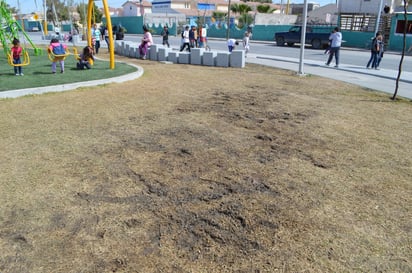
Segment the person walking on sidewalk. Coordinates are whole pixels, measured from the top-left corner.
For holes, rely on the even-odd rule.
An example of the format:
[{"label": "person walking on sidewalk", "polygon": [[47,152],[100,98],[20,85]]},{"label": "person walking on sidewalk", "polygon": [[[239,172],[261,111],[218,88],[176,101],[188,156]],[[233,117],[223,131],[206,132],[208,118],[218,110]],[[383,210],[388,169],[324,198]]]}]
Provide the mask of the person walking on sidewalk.
[{"label": "person walking on sidewalk", "polygon": [[163,45],[167,45],[168,49],[170,46],[170,45],[168,41],[169,37],[169,31],[167,26],[164,26],[162,31],[161,33],[162,39],[162,43]]},{"label": "person walking on sidewalk", "polygon": [[335,27],[335,28],[329,37],[329,39],[331,42],[329,57],[326,63],[326,65],[328,65],[329,66],[334,56],[335,58],[335,67],[338,68],[339,66],[339,53],[342,41],[342,34],[340,31],[339,27]]},{"label": "person walking on sidewalk", "polygon": [[248,31],[247,30],[244,34],[243,41],[243,45],[245,52],[245,57],[247,57],[247,53],[249,52],[250,47],[249,43],[250,37],[250,32]]},{"label": "person walking on sidewalk", "polygon": [[375,37],[373,38],[371,46],[371,55],[366,67],[368,70],[371,65],[372,70],[374,67],[375,69],[377,68],[379,53],[380,55],[380,42],[382,39],[381,33],[379,32],[377,32]]}]

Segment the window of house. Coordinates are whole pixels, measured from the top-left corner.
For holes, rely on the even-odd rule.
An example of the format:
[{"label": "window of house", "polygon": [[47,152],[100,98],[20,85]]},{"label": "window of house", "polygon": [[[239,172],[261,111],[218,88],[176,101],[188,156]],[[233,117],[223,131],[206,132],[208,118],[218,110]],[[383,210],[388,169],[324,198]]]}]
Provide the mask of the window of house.
[{"label": "window of house", "polygon": [[342,30],[359,31],[370,31],[374,29],[376,24],[376,18],[377,17],[363,14],[341,14],[340,21],[340,25]]},{"label": "window of house", "polygon": [[190,8],[190,3],[189,2],[185,2],[184,5],[185,8],[188,9]]},{"label": "window of house", "polygon": [[396,28],[395,33],[399,34],[403,34],[406,26],[406,33],[408,34],[412,34],[412,21],[407,21],[407,25],[405,24],[405,20],[398,20],[396,26]]}]

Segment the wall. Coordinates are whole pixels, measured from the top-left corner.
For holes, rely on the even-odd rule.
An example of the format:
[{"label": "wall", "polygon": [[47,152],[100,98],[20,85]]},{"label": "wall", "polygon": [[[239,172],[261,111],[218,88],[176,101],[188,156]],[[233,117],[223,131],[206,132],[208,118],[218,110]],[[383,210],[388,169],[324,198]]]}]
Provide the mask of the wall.
[{"label": "wall", "polygon": [[380,4],[381,0],[372,0],[368,1],[362,0],[346,0],[344,1],[339,1],[339,9],[341,13],[362,13],[377,14]]},{"label": "wall", "polygon": [[[143,32],[142,28],[143,26],[143,17],[141,16],[131,16],[129,17],[111,17],[112,26],[118,25],[122,25],[125,29],[126,27],[126,32],[129,34],[142,34]],[[106,25],[106,18],[102,18],[102,22]]]},{"label": "wall", "polygon": [[369,47],[374,36],[374,32],[367,32],[347,31],[342,31],[343,41],[342,46],[345,47],[352,47],[365,49],[369,49]]},{"label": "wall", "polygon": [[[388,49],[392,50],[401,51],[403,47],[403,34],[399,33],[395,33],[396,29],[397,21],[400,20],[404,20],[404,14],[397,14],[392,18],[391,27],[391,33],[389,41]],[[412,34],[407,34],[406,37],[406,49],[407,51],[412,44]],[[408,14],[408,21],[411,22],[412,20],[412,14]]]},{"label": "wall", "polygon": [[[122,26],[126,28],[126,32],[129,34],[143,34],[143,17],[141,16],[133,16],[131,17],[113,17],[111,18],[112,24],[113,26],[121,24]],[[152,34],[155,35],[160,35],[161,31],[162,31],[165,24],[157,23],[158,24],[152,23],[148,24],[144,23],[150,28]],[[177,29],[176,24],[167,24],[169,28],[170,35],[175,35]],[[101,19],[106,26],[106,18]]]}]

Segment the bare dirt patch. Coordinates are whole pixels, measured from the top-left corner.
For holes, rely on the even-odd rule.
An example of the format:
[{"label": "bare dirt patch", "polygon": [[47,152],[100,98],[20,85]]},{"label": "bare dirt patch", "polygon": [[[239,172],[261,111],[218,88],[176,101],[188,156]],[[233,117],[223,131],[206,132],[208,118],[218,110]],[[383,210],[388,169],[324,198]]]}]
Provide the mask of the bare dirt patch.
[{"label": "bare dirt patch", "polygon": [[171,65],[125,59],[144,66],[145,74],[139,80],[75,91],[0,101],[0,146],[2,157],[0,164],[0,272],[356,272],[412,272],[412,266],[412,178],[412,118],[411,103],[406,101],[390,102],[387,95],[371,92],[352,85],[313,76],[302,78],[291,72],[253,65],[240,69]]}]

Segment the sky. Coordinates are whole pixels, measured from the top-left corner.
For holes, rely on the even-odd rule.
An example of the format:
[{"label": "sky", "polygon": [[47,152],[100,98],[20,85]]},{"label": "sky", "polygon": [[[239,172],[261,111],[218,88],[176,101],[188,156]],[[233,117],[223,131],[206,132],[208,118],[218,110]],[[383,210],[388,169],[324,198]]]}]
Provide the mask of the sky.
[{"label": "sky", "polygon": [[[43,0],[19,0],[21,8],[22,13],[24,14],[42,10]],[[111,7],[122,7],[120,6],[128,0],[107,0],[108,5]],[[319,3],[321,6],[333,3],[336,3],[336,0],[308,0],[308,3]],[[10,6],[19,8],[18,7],[18,1],[16,0],[6,0],[6,1]],[[290,3],[304,3],[304,0],[290,0]],[[88,4],[88,0],[74,0],[75,3],[83,3],[83,1]],[[102,1],[98,1],[96,0],[95,2],[97,6],[101,7],[103,2]],[[274,2],[277,3],[281,3],[281,1],[285,4],[287,3],[287,0],[275,0]],[[37,9],[36,6],[36,1],[37,3]]]}]

